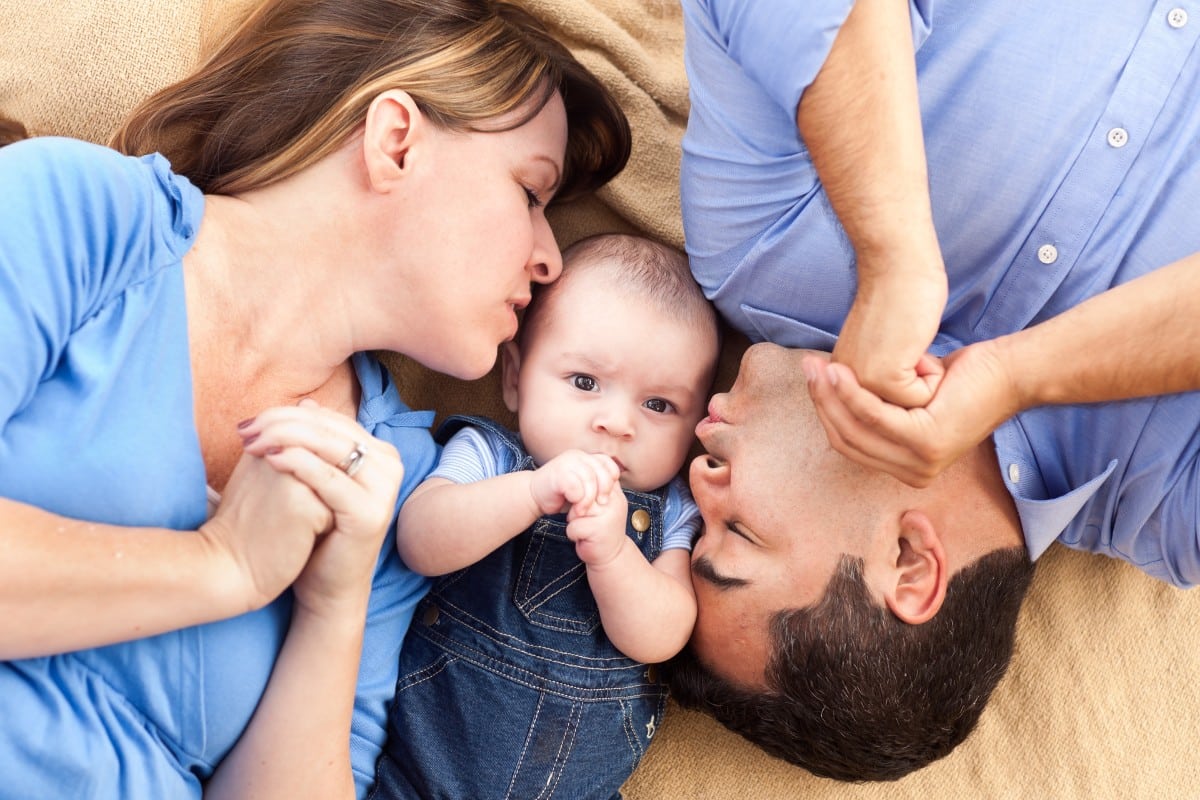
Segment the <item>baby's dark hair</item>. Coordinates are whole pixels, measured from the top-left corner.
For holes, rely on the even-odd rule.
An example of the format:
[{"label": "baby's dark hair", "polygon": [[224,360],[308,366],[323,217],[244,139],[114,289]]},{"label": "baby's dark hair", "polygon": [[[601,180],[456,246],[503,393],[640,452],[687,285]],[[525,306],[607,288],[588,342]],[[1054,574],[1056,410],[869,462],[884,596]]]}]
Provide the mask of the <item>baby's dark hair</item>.
[{"label": "baby's dark hair", "polygon": [[539,317],[553,305],[553,298],[562,286],[569,284],[573,277],[600,266],[607,270],[612,279],[660,312],[674,316],[699,328],[711,328],[717,331],[719,342],[720,328],[715,310],[693,278],[686,256],[675,249],[645,237],[626,234],[607,233],[590,236],[575,243],[563,251],[564,270],[561,277],[551,284],[535,286],[532,302],[525,311],[518,341],[523,344],[527,335],[537,327]]}]

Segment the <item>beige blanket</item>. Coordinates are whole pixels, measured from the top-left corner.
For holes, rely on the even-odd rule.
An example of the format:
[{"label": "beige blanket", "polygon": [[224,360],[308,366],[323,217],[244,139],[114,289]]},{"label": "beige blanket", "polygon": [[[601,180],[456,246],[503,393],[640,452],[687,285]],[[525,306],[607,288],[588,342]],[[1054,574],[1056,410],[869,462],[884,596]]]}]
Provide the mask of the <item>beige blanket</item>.
[{"label": "beige blanket", "polygon": [[[843,785],[819,779],[767,757],[702,716],[673,707],[641,767],[625,787],[629,800],[712,798],[891,798],[992,797],[1167,798],[1200,796],[1200,594],[1180,592],[1150,580],[1128,565],[1055,547],[1044,557],[1022,620],[1015,662],[973,736],[949,758],[892,785]],[[203,45],[244,0],[0,0],[0,112],[23,119],[35,134],[64,134],[102,141],[133,102],[189,69]],[[521,0],[558,30],[582,60],[613,88],[631,118],[636,138],[629,168],[594,200],[557,211],[553,220],[563,245],[591,232],[637,229],[682,246],[677,184],[680,139],[688,111],[680,15],[675,0]],[[399,359],[391,359],[404,395],[416,407],[496,413],[499,401],[492,378],[466,385],[434,377]],[[731,377],[737,345],[730,346],[722,379]]]}]

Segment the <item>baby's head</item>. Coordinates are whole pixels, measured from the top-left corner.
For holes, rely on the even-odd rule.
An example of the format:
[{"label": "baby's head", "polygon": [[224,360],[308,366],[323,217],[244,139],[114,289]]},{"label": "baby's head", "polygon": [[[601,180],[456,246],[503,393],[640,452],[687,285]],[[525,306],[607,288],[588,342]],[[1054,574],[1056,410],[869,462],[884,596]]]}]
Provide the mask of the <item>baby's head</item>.
[{"label": "baby's head", "polygon": [[611,455],[621,468],[621,485],[641,492],[663,486],[680,471],[692,443],[696,424],[705,416],[721,341],[715,312],[692,277],[685,257],[677,251],[644,238],[613,233],[588,238],[564,250],[564,270],[557,282],[539,287],[526,311],[517,341],[506,343],[502,354],[503,397],[508,408],[516,413],[523,442],[536,463],[541,464],[569,448]]}]

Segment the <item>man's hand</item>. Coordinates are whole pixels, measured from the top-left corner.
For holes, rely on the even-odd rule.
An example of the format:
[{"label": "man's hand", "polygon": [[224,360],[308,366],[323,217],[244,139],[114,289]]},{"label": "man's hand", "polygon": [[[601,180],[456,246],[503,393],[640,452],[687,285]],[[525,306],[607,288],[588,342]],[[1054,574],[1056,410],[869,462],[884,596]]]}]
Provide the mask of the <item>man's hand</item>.
[{"label": "man's hand", "polygon": [[861,261],[859,265],[860,284],[854,301],[833,352],[833,361],[849,366],[860,385],[883,401],[904,408],[924,407],[934,397],[943,374],[941,363],[925,354],[937,331],[947,296],[946,274],[939,261],[928,269],[905,270],[903,265],[871,267]]},{"label": "man's hand", "polygon": [[835,450],[863,465],[883,471],[914,487],[926,487],[937,475],[992,432],[1003,421],[1022,409],[1016,382],[995,341],[985,341],[956,351],[941,362],[942,375],[932,399],[925,407],[907,409],[886,402],[863,388],[852,371],[842,364],[829,363],[821,356],[809,355],[802,363],[815,407]]}]

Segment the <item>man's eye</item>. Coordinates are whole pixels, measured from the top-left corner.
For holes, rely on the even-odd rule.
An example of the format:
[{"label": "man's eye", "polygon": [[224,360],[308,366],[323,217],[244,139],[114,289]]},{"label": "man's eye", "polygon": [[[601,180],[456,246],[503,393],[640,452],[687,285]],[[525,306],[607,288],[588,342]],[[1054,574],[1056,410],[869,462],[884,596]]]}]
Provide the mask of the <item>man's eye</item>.
[{"label": "man's eye", "polygon": [[644,402],[644,407],[657,413],[667,413],[673,409],[670,403],[660,398],[653,398]]},{"label": "man's eye", "polygon": [[587,392],[595,391],[597,387],[595,379],[587,375],[574,375],[572,378],[572,383],[575,388]]}]

